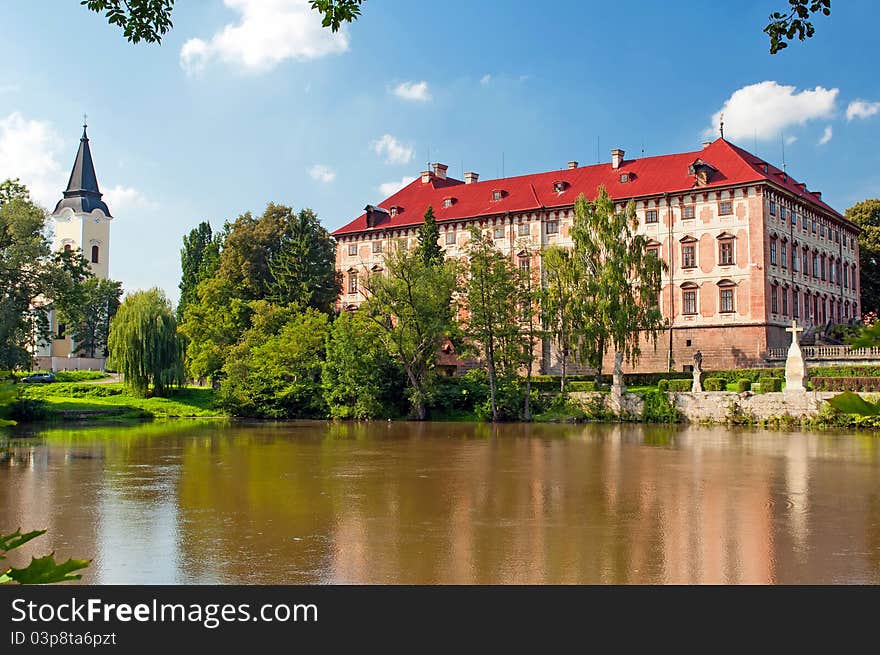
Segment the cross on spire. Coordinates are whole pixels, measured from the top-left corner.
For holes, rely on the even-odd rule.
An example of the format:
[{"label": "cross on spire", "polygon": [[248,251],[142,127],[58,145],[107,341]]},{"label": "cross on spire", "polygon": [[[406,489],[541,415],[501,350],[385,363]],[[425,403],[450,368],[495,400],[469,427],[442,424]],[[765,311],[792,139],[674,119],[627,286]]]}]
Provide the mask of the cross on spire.
[{"label": "cross on spire", "polygon": [[720,120],[720,133],[721,139],[724,139],[724,117],[723,113],[721,113]]},{"label": "cross on spire", "polygon": [[805,328],[798,326],[797,320],[792,320],[792,326],[784,330],[792,334],[792,342],[795,343],[797,342],[797,337],[798,333],[803,332]]}]

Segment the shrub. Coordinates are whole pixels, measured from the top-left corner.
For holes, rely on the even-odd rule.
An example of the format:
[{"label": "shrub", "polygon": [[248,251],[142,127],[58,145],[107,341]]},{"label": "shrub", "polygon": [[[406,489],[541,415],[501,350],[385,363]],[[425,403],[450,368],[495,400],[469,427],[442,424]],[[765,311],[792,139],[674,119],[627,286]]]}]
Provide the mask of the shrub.
[{"label": "shrub", "polygon": [[716,377],[706,379],[704,383],[704,387],[706,391],[725,391],[727,382],[724,378]]},{"label": "shrub", "polygon": [[567,389],[572,392],[585,392],[608,391],[608,385],[603,384],[597,385],[594,380],[592,381],[575,381],[568,384]]},{"label": "shrub", "polygon": [[667,381],[668,385],[668,390],[674,392],[690,392],[692,388],[693,382],[692,378],[690,379],[675,379]]},{"label": "shrub", "polygon": [[783,378],[775,377],[762,377],[760,380],[760,392],[763,393],[778,392],[782,390]]},{"label": "shrub", "polygon": [[873,392],[880,391],[880,378],[876,377],[813,377],[811,380],[813,390],[830,391],[854,391]]},{"label": "shrub", "polygon": [[669,392],[669,379],[661,379],[657,381],[658,391],[664,393]]},{"label": "shrub", "polygon": [[736,390],[741,393],[751,390],[751,380],[743,378],[738,380],[736,384]]},{"label": "shrub", "polygon": [[[646,422],[657,423],[675,423],[681,421],[681,415],[673,403],[669,399],[668,395],[662,388],[657,391],[650,391],[645,393],[643,409],[642,420]],[[658,387],[661,383],[668,382],[667,380],[659,380]]]},{"label": "shrub", "polygon": [[12,420],[19,422],[27,422],[38,421],[46,418],[47,414],[46,404],[45,401],[28,398],[21,398],[13,402],[9,407],[9,415]]}]

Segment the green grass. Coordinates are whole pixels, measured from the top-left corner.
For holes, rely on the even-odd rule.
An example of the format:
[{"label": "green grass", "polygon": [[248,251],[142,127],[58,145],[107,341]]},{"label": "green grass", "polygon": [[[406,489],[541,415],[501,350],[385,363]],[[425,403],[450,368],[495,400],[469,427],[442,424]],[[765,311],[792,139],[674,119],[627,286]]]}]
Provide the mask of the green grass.
[{"label": "green grass", "polygon": [[[107,373],[100,371],[75,370],[73,371],[58,371],[54,372],[57,382],[77,382],[99,380],[110,377]],[[15,376],[20,379],[24,377],[38,373],[45,373],[49,371],[31,371],[27,372],[16,372]]]},{"label": "green grass", "polygon": [[58,418],[81,412],[83,416],[98,414],[135,418],[205,417],[224,416],[223,412],[214,407],[214,393],[210,388],[191,387],[175,390],[169,398],[142,398],[132,395],[120,384],[93,385],[78,383],[36,385],[24,389],[24,397],[44,401],[50,418]]}]

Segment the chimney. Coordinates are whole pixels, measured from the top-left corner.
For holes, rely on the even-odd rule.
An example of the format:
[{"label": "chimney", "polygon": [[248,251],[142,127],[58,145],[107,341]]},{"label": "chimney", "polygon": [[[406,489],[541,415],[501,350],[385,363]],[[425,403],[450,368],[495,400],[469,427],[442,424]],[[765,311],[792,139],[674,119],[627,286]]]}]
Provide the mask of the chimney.
[{"label": "chimney", "polygon": [[430,182],[431,177],[432,173],[429,171],[425,171],[421,172],[421,182],[424,184]]},{"label": "chimney", "polygon": [[612,162],[612,169],[618,169],[623,161],[624,155],[624,150],[617,148],[611,150]]},{"label": "chimney", "polygon": [[567,165],[568,170],[569,169],[575,169],[579,166],[577,161],[569,161]]},{"label": "chimney", "polygon": [[434,174],[438,179],[445,180],[446,178],[446,172],[449,166],[439,163],[433,163],[433,170]]},{"label": "chimney", "polygon": [[479,178],[479,174],[475,172],[464,172],[464,178],[465,184],[472,184],[478,182]]},{"label": "chimney", "polygon": [[702,144],[702,148],[704,149],[712,144],[712,141],[703,141]]},{"label": "chimney", "polygon": [[821,200],[822,192],[820,191],[813,191],[812,194],[818,199],[816,200]]}]

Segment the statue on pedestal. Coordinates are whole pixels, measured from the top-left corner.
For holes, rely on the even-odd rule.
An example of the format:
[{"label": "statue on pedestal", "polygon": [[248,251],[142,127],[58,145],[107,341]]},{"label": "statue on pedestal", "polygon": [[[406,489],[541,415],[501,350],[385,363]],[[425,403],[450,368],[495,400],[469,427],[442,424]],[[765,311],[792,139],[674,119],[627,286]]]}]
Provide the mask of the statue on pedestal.
[{"label": "statue on pedestal", "polygon": [[785,368],[786,392],[802,392],[806,391],[805,384],[807,377],[807,370],[803,355],[798,342],[798,333],[803,332],[803,328],[798,326],[797,320],[793,320],[791,328],[786,328],[786,332],[792,333],[792,341],[789,347],[787,355]]},{"label": "statue on pedestal", "polygon": [[614,365],[612,376],[612,394],[621,395],[625,392],[626,388],[624,382],[622,367],[624,356],[622,352],[615,352]]},{"label": "statue on pedestal", "polygon": [[691,391],[694,393],[702,392],[703,390],[701,381],[702,371],[702,355],[700,350],[697,350],[693,356],[693,382]]}]

